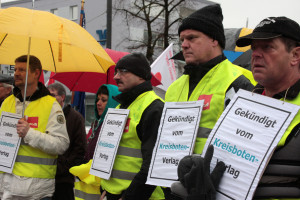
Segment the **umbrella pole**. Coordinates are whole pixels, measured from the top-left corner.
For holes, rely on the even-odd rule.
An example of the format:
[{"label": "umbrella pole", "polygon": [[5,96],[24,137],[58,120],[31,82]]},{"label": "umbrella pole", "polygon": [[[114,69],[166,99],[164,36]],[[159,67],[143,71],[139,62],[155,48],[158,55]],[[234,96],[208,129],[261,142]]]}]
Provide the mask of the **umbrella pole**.
[{"label": "umbrella pole", "polygon": [[28,46],[27,62],[26,69],[25,88],[24,86],[23,102],[22,117],[23,119],[24,117],[25,106],[26,98],[27,89],[28,73],[29,65],[30,55],[31,41],[31,37],[29,37]]}]

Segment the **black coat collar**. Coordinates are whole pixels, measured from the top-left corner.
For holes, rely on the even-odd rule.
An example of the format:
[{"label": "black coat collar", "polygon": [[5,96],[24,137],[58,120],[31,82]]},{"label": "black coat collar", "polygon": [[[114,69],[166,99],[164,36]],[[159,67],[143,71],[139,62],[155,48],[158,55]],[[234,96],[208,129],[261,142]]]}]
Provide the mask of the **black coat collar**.
[{"label": "black coat collar", "polygon": [[141,94],[145,92],[150,91],[152,90],[152,86],[150,81],[146,81],[136,86],[129,91],[127,92],[125,92],[113,97],[116,101],[120,103],[120,108],[126,108]]},{"label": "black coat collar", "polygon": [[[50,93],[48,89],[40,82],[38,82],[38,87],[36,91],[30,96],[28,96],[26,97],[26,101],[33,101],[48,95],[50,95]],[[13,95],[17,98],[22,102],[23,102],[23,98],[21,92],[21,91],[18,87],[14,87],[13,91]]]},{"label": "black coat collar", "polygon": [[[284,98],[291,100],[297,97],[300,91],[300,78],[298,81],[287,90],[282,91],[274,95],[273,98],[278,99]],[[254,87],[253,92],[256,93],[262,94],[264,90],[264,87],[262,85],[258,84]]]},{"label": "black coat collar", "polygon": [[198,65],[186,65],[184,68],[184,74],[187,74],[191,76],[199,76],[201,73],[201,77],[202,77],[210,70],[215,66],[223,61],[223,60],[227,59],[224,54],[221,55],[216,57],[205,63]]}]

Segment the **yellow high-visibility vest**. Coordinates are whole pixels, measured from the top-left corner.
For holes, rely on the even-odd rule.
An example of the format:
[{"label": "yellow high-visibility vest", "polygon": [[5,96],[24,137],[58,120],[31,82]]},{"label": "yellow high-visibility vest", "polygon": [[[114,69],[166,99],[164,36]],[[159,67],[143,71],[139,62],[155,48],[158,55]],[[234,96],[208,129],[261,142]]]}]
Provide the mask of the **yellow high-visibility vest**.
[{"label": "yellow high-visibility vest", "polygon": [[[136,128],[139,123],[143,113],[146,108],[155,100],[160,98],[152,91],[148,91],[138,96],[131,104],[128,108],[130,111],[128,118],[129,128],[124,130],[115,160],[111,176],[109,180],[101,179],[101,187],[105,190],[112,194],[120,194],[129,187],[133,179],[140,169],[142,164],[141,142],[137,134]],[[151,199],[164,199],[163,190],[159,187],[157,187],[150,198]],[[119,106],[116,107],[119,108]]]},{"label": "yellow high-visibility vest", "polygon": [[194,153],[201,154],[208,137],[212,129],[224,110],[225,102],[225,98],[226,92],[230,86],[239,76],[243,75],[247,78],[252,82],[254,81],[252,74],[250,71],[233,64],[226,59],[214,67],[202,78],[193,91],[188,99],[189,87],[189,75],[182,75],[181,77],[171,84],[166,93],[165,98],[165,102],[178,102],[195,101],[204,99],[204,104],[203,108],[195,146]]},{"label": "yellow high-visibility vest", "polygon": [[74,192],[75,200],[99,200],[101,195],[100,192],[100,186],[96,186],[94,185],[88,184],[84,182],[77,180],[74,184]]},{"label": "yellow high-visibility vest", "polygon": [[69,169],[69,172],[80,179],[79,181],[76,177],[76,180],[74,184],[74,195],[76,200],[99,200],[101,195],[100,190],[100,184],[101,180],[99,177],[89,174],[89,173],[91,166],[93,160],[91,159],[88,163],[79,165],[80,166],[75,166]]},{"label": "yellow high-visibility vest", "polygon": [[[20,176],[35,178],[41,178],[54,179],[55,177],[57,165],[57,155],[51,155],[44,152],[38,149],[32,147],[22,142],[17,155],[15,164],[13,170],[13,174]],[[56,100],[55,98],[48,95],[36,100],[29,103],[25,110],[24,115],[30,117],[36,118],[38,127],[34,129],[46,134],[45,132],[48,121],[51,111],[53,104]],[[15,104],[16,106],[16,101],[14,96],[10,95],[3,103],[0,110],[0,116],[3,111],[12,113],[16,113]]]}]

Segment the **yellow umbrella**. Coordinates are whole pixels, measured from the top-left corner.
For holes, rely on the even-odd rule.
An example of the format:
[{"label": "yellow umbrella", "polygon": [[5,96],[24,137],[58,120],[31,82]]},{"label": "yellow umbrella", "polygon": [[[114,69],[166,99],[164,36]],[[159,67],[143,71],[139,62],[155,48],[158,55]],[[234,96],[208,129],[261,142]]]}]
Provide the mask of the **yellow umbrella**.
[{"label": "yellow umbrella", "polygon": [[58,16],[46,11],[31,10],[26,8],[14,7],[4,9],[0,9],[0,64],[9,64],[14,65],[15,58],[26,54],[34,55],[40,59],[44,70],[56,72],[95,72],[104,73],[114,63],[98,42],[83,28],[74,22]]}]

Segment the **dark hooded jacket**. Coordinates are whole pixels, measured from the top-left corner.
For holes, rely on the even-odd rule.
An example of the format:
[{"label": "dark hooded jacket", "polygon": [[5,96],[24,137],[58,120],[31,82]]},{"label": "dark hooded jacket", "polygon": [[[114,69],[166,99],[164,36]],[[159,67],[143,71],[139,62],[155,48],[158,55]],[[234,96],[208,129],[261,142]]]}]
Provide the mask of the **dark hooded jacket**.
[{"label": "dark hooded jacket", "polygon": [[58,156],[57,171],[55,179],[56,179],[56,183],[67,183],[74,184],[75,179],[73,175],[69,172],[70,167],[76,166],[82,164],[86,149],[86,140],[85,121],[82,115],[71,107],[71,105],[66,105],[63,109],[64,114],[66,119],[66,125],[68,134],[70,139],[70,143],[69,147],[66,152],[62,155]]},{"label": "dark hooded jacket", "polygon": [[[87,150],[85,156],[85,162],[87,162],[91,159],[93,158],[95,148],[101,128],[104,119],[107,112],[108,108],[115,108],[118,104],[119,103],[112,98],[112,97],[117,95],[120,94],[120,93],[117,86],[109,84],[103,84],[97,91],[95,98],[94,110],[95,114],[95,119],[92,123],[91,127],[87,136]],[[101,87],[106,87],[108,91],[108,99],[106,107],[101,116],[99,114],[98,116],[97,105],[97,98],[100,92]]]}]

